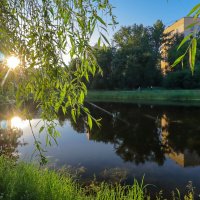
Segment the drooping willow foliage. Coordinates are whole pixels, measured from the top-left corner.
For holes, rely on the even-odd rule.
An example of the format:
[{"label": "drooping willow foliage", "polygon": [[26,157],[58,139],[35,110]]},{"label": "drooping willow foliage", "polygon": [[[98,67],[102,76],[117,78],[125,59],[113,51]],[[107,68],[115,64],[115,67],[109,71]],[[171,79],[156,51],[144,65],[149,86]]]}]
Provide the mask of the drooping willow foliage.
[{"label": "drooping willow foliage", "polygon": [[[181,62],[183,63],[184,56],[185,57],[188,53],[189,59],[188,57],[190,67],[192,74],[194,74],[195,68],[196,59],[197,49],[197,44],[199,40],[200,36],[199,30],[197,27],[198,27],[200,26],[199,18],[200,14],[200,3],[199,3],[195,6],[194,6],[188,14],[187,17],[193,17],[193,23],[184,28],[189,29],[193,28],[194,30],[192,31],[187,35],[186,35],[180,44],[177,50],[178,50],[186,43],[188,43],[188,47],[184,54],[177,58],[173,64],[172,67],[174,67]],[[196,26],[196,28],[194,28],[195,26]]]},{"label": "drooping willow foliage", "polygon": [[[5,56],[14,55],[20,58],[20,66],[18,67],[17,96],[17,101],[20,105],[25,101],[31,98],[37,104],[41,111],[41,117],[45,122],[40,131],[47,128],[48,136],[55,138],[59,134],[54,128],[54,124],[53,120],[57,118],[60,110],[65,114],[69,111],[74,120],[83,112],[86,114],[88,126],[92,129],[92,124],[93,118],[90,114],[88,109],[84,105],[84,99],[87,93],[86,83],[90,76],[94,76],[96,72],[101,71],[96,62],[90,42],[95,32],[99,33],[98,45],[108,42],[105,35],[109,25],[115,25],[115,18],[112,13],[112,7],[108,0],[0,0],[0,50]],[[64,58],[67,56],[71,59],[76,58],[77,62],[74,68],[69,68]],[[39,141],[36,141],[36,145],[39,149]],[[96,120],[96,124],[100,123]]]}]

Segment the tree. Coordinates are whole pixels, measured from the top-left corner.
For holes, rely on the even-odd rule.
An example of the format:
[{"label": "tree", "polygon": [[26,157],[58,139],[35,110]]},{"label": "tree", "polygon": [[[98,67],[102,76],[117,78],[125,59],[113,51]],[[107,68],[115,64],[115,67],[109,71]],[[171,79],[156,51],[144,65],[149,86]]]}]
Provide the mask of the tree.
[{"label": "tree", "polygon": [[102,71],[102,73],[97,74],[91,81],[89,88],[94,89],[112,89],[112,62],[114,55],[114,53],[115,49],[111,47],[104,48],[96,46],[95,45],[94,54],[97,60],[98,65],[101,67]]},{"label": "tree", "polygon": [[182,34],[173,34],[168,40],[168,45],[167,54],[167,58],[166,60],[169,66],[167,70],[168,72],[175,71],[179,71],[184,68],[189,66],[188,59],[186,58],[180,63],[178,63],[176,67],[170,67],[173,65],[174,61],[175,60],[185,52],[188,46],[188,44],[184,44],[184,45],[178,52],[177,49],[184,37],[184,35]]},{"label": "tree", "polygon": [[[17,101],[20,105],[31,97],[41,110],[41,116],[45,124],[41,127],[40,132],[46,129],[51,137],[55,138],[58,134],[54,127],[54,119],[58,117],[58,111],[62,110],[64,114],[69,111],[76,122],[76,117],[83,112],[87,114],[88,126],[92,129],[92,117],[87,108],[83,106],[84,98],[87,92],[85,83],[82,81],[83,77],[88,81],[89,74],[94,76],[98,68],[97,62],[90,44],[90,40],[93,35],[97,25],[100,30],[99,44],[107,42],[104,32],[107,28],[105,21],[101,18],[100,14],[110,16],[111,25],[115,23],[115,18],[112,13],[112,7],[108,0],[50,0],[20,0],[16,1],[8,0],[2,0],[0,4],[0,18],[1,22],[0,27],[0,50],[5,56],[12,55],[19,56],[21,63],[19,70],[19,81],[17,93]],[[78,58],[81,62],[76,66],[76,70],[69,69],[63,57],[67,55],[71,58]],[[39,141],[36,141],[36,146],[39,150]]]},{"label": "tree", "polygon": [[161,21],[157,21],[153,27],[145,27],[141,25],[134,24],[133,26],[123,27],[114,35],[114,42],[116,46],[117,50],[113,62],[113,76],[118,84],[116,87],[121,88],[125,88],[129,89],[136,88],[140,86],[144,87],[155,86],[159,85],[161,77],[160,66],[160,61],[159,63],[160,58],[159,45],[161,45],[164,26]]},{"label": "tree", "polygon": [[[177,64],[176,67],[171,68],[173,64],[174,60],[184,54],[188,47],[189,43],[187,42],[183,44],[182,48],[177,51],[177,49],[179,46],[184,37],[183,35],[177,34],[171,38],[170,46],[168,48],[167,54],[168,54],[167,58],[167,62],[169,63],[170,68],[168,71],[168,72],[164,78],[163,85],[164,87],[172,89],[173,88],[186,89],[190,89],[199,88],[200,86],[200,72],[199,68],[196,67],[193,72],[194,72],[194,75],[192,75],[188,58],[186,57],[183,58],[182,62]],[[196,66],[200,65],[199,61],[200,57],[200,45],[198,44],[197,43],[196,52]]]},{"label": "tree", "polygon": [[160,56],[159,53],[160,55],[160,48],[163,43],[164,37],[163,38],[164,33],[163,33],[165,29],[165,27],[162,21],[161,20],[157,20],[150,29],[151,31],[151,39],[153,48],[155,53],[159,55],[158,56]]}]

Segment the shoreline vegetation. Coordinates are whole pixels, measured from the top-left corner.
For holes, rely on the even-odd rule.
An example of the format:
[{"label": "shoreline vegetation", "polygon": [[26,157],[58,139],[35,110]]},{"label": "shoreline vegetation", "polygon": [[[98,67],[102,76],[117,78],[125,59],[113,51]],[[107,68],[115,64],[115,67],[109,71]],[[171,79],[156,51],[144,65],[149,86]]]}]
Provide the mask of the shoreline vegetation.
[{"label": "shoreline vegetation", "polygon": [[138,90],[121,91],[113,90],[112,91],[106,90],[92,90],[88,91],[87,100],[87,101],[100,102],[123,102],[131,103],[152,104],[164,104],[185,105],[189,104],[190,105],[196,105],[200,106],[200,90],[176,90],[156,89],[142,89]]},{"label": "shoreline vegetation", "polygon": [[[168,104],[181,105],[181,104],[185,105],[189,104],[190,105],[196,105],[200,106],[200,89],[173,89],[173,90],[161,88],[157,89],[153,89],[145,88],[146,89],[124,90],[89,90],[87,95],[86,97],[86,101],[103,102],[121,102],[132,103],[153,104]],[[15,104],[16,102],[14,99],[10,98],[4,98],[6,97],[0,95],[0,104]]]},{"label": "shoreline vegetation", "polygon": [[[132,186],[124,186],[119,184],[113,185],[108,184],[103,182],[97,185],[93,184],[87,187],[83,187],[79,186],[77,182],[74,181],[72,177],[68,172],[63,170],[59,171],[50,170],[45,168],[40,168],[35,165],[21,162],[17,163],[10,159],[0,156],[0,199],[9,200],[52,200],[119,200],[133,200],[154,199],[147,195],[148,186],[143,184],[143,179],[140,184],[135,180]],[[189,191],[184,197],[185,200],[193,200],[195,195],[193,191]],[[176,193],[169,199],[177,200],[181,199],[181,196],[177,190]],[[161,194],[155,198],[158,200],[164,199]]]}]

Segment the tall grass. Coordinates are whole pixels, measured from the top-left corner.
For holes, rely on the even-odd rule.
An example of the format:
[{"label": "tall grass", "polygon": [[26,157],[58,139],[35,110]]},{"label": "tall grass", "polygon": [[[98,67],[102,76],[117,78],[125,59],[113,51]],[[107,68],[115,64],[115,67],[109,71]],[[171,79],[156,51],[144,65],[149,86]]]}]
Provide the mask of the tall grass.
[{"label": "tall grass", "polygon": [[[51,170],[45,169],[41,169],[31,164],[21,163],[23,162],[17,164],[13,161],[4,157],[0,156],[0,199],[7,200],[142,200],[146,199],[150,200],[150,196],[145,195],[144,189],[145,189],[143,182],[140,184],[135,180],[133,186],[111,185],[104,183],[98,184],[98,185],[92,183],[89,187],[81,188],[77,183],[76,184],[68,173],[59,173]],[[193,193],[189,193],[184,199],[187,200],[193,200]],[[155,199],[163,199],[161,196]],[[175,197],[172,199],[181,199],[176,197]]]},{"label": "tall grass", "polygon": [[72,180],[69,176],[65,176],[57,174],[55,172],[43,169],[41,170],[33,165],[22,163],[16,165],[15,163],[7,159],[0,157],[0,184],[1,198],[7,200],[55,200],[65,200],[63,199],[74,200],[85,199],[82,191]]},{"label": "tall grass", "polygon": [[137,200],[141,200],[145,199],[146,196],[144,192],[143,180],[141,184],[139,184],[137,180],[134,180],[134,182],[132,186],[123,186],[119,184],[114,186],[103,183],[99,186],[97,186],[91,187],[91,193],[94,192],[93,199],[98,200]]},{"label": "tall grass", "polygon": [[65,173],[59,173],[51,170],[45,169],[40,169],[32,164],[20,163],[16,164],[15,162],[5,158],[6,157],[0,157],[0,199],[9,200],[83,200],[81,199],[92,200],[94,199],[99,200],[112,200],[121,199],[125,200],[134,199],[140,200],[144,199],[143,187],[142,183],[140,186],[136,180],[132,187],[128,186],[120,186],[122,185],[113,186],[103,183],[99,185],[90,185],[89,189],[81,188],[78,184],[74,182],[69,174]]}]

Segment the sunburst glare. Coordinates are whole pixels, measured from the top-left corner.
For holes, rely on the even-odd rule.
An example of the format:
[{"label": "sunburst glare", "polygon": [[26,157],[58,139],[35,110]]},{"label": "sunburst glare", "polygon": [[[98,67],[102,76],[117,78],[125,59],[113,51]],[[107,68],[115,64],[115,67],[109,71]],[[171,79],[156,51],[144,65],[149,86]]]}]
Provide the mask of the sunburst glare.
[{"label": "sunburst glare", "polygon": [[18,59],[16,56],[10,56],[7,60],[7,66],[11,69],[15,69],[20,63],[19,57]]},{"label": "sunburst glare", "polygon": [[20,117],[16,116],[12,118],[11,121],[11,128],[18,128],[22,129],[28,126],[28,120],[22,120]]}]

